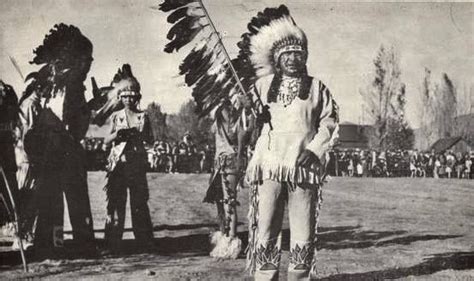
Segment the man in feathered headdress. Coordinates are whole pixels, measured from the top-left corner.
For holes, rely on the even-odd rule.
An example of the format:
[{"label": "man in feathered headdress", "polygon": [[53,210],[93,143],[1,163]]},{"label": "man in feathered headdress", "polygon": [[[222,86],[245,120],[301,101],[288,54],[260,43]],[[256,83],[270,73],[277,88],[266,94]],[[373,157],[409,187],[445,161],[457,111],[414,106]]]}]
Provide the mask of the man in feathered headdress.
[{"label": "man in feathered headdress", "polygon": [[175,23],[166,36],[170,41],[165,48],[166,53],[177,50],[192,41],[200,33],[202,38],[180,65],[180,74],[184,75],[186,84],[193,87],[193,96],[202,114],[207,114],[224,100],[235,101],[237,96],[245,95],[253,84],[255,101],[248,100],[251,111],[262,113],[257,116],[257,124],[263,124],[255,148],[254,154],[248,165],[246,176],[253,185],[251,197],[248,266],[257,279],[277,279],[281,248],[279,238],[283,219],[284,203],[288,201],[292,239],[289,277],[295,279],[308,278],[310,269],[314,269],[315,236],[321,198],[320,194],[326,153],[334,140],[334,131],[337,126],[337,107],[325,85],[317,79],[309,76],[306,71],[306,62],[308,54],[306,35],[293,21],[286,6],[282,5],[277,8],[268,8],[254,16],[247,26],[248,31],[242,35],[242,40],[237,44],[240,50],[237,58],[231,59],[202,1],[190,0],[181,1],[165,0],[159,8],[165,12],[174,11],[167,17],[168,23]]},{"label": "man in feathered headdress", "polygon": [[[15,175],[17,167],[14,150],[15,140],[15,129],[18,118],[18,99],[13,88],[9,85],[0,80],[0,166],[3,170],[5,180],[1,174],[0,177],[0,196],[2,196],[0,203],[0,226],[2,226],[6,223],[5,227],[10,227],[12,222],[12,217],[8,216],[9,212],[13,213],[13,205],[8,190],[9,188],[13,197],[14,203],[18,204],[17,199],[18,192],[17,181]],[[7,180],[8,186],[4,185]]]},{"label": "man in feathered headdress", "polygon": [[138,109],[141,98],[140,85],[138,81],[133,75],[129,64],[124,64],[122,68],[115,76],[112,84],[113,90],[117,92],[118,98],[124,108],[113,113],[110,118],[110,133],[105,139],[105,144],[112,144],[107,167],[107,183],[105,187],[107,198],[107,215],[104,239],[106,243],[105,252],[115,252],[119,249],[124,229],[126,204],[127,200],[127,188],[129,191],[131,216],[134,235],[141,250],[153,250],[153,228],[148,203],[149,193],[146,175],[147,167],[147,152],[144,146],[144,142],[151,143],[153,137],[147,113]]},{"label": "man in feathered headdress", "polygon": [[259,79],[255,83],[254,91],[261,97],[265,114],[262,115],[265,122],[256,144],[254,154],[248,165],[246,178],[254,185],[251,194],[248,265],[257,280],[276,280],[278,276],[281,248],[281,232],[285,203],[288,203],[291,238],[290,247],[290,261],[288,271],[288,280],[306,280],[315,269],[316,235],[321,199],[321,188],[326,153],[329,149],[334,138],[333,133],[337,125],[338,118],[337,107],[327,87],[319,80],[307,74],[306,63],[308,56],[307,38],[288,13],[279,17],[274,14],[268,24],[261,26],[256,34],[249,37],[250,61]]},{"label": "man in feathered headdress", "polygon": [[92,63],[92,44],[77,27],[58,23],[46,36],[42,45],[36,48],[32,63],[42,65],[41,69],[28,75],[27,80],[30,80],[20,104],[20,113],[22,124],[22,138],[27,156],[34,171],[33,176],[36,182],[35,202],[38,214],[37,226],[34,241],[36,253],[43,257],[48,257],[63,246],[63,192],[67,200],[74,241],[81,250],[94,249],[94,234],[88,189],[84,150],[80,144],[88,129],[90,113],[85,98],[85,88],[83,84]]}]

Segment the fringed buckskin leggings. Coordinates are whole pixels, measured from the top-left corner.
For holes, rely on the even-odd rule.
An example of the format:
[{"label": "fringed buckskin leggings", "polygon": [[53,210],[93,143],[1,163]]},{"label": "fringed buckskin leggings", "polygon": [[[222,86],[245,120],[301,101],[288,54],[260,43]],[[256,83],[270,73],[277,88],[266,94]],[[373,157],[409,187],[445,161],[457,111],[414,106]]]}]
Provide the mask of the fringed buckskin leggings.
[{"label": "fringed buckskin leggings", "polygon": [[282,183],[266,179],[262,184],[253,186],[250,195],[249,232],[248,268],[257,280],[278,280],[279,266],[281,255],[281,233],[286,200],[288,204],[290,233],[290,261],[288,269],[288,280],[309,280],[310,272],[315,273],[315,257],[316,251],[315,247],[317,226],[321,201],[321,189],[319,184],[300,184]]},{"label": "fringed buckskin leggings", "polygon": [[221,232],[230,237],[235,237],[237,233],[237,207],[240,204],[237,200],[237,188],[241,173],[237,168],[237,154],[235,153],[230,154],[222,153],[219,157],[216,167],[220,167],[220,172],[223,198],[217,203],[218,213],[220,220],[220,228]]}]

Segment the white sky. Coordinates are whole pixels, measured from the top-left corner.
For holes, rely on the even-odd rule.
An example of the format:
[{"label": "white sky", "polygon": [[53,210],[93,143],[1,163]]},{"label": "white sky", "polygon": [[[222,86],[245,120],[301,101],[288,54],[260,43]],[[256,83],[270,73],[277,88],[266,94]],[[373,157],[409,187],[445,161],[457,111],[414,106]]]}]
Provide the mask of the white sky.
[{"label": "white sky", "polygon": [[[445,71],[458,86],[472,85],[474,76],[474,4],[469,3],[323,3],[310,0],[279,1],[263,0],[259,1],[241,0],[204,0],[218,29],[227,34],[224,40],[232,55],[237,55],[235,45],[251,17],[264,8],[286,4],[299,26],[307,33],[309,44],[309,72],[326,83],[341,106],[341,120],[358,123],[363,115],[359,90],[367,85],[373,72],[373,60],[381,44],[397,47],[401,60],[402,79],[407,85],[408,117],[411,124],[417,125],[416,114],[418,95],[425,67],[431,68],[436,76]],[[182,80],[177,74],[179,65],[186,52],[170,55],[161,51],[167,42],[165,36],[170,27],[166,22],[166,14],[152,8],[161,1],[103,0],[1,0],[0,5],[0,78],[13,85],[19,95],[26,87],[10,62],[8,56],[14,56],[24,75],[37,68],[28,63],[33,57],[32,50],[42,43],[44,36],[55,23],[62,22],[75,25],[90,39],[94,46],[94,60],[89,76],[95,76],[100,85],[109,84],[118,67],[125,63],[130,63],[135,75],[142,85],[143,107],[151,101],[159,102],[166,112],[176,112],[182,103],[190,98],[190,89],[178,86]],[[90,97],[90,80],[85,83]]]}]

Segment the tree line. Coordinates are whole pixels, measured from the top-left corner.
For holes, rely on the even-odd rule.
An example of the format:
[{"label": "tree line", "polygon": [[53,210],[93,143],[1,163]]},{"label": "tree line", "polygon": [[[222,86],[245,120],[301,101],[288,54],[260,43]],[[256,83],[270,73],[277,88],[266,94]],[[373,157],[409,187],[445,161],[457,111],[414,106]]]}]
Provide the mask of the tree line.
[{"label": "tree line", "polygon": [[[372,129],[365,132],[370,147],[380,151],[386,150],[413,149],[415,142],[414,129],[409,126],[406,120],[406,86],[401,79],[401,73],[399,57],[394,47],[388,49],[381,45],[373,62],[374,66],[374,75],[372,81],[366,88],[360,91],[364,105],[364,114],[368,115]],[[437,80],[433,79],[430,69],[426,68],[418,95],[420,100],[416,109],[420,124],[417,142],[417,146],[422,149],[427,149],[440,138],[454,137],[461,136],[469,140],[474,139],[474,134],[468,119],[473,119],[468,115],[473,113],[473,85],[469,89],[465,87],[459,92],[446,72],[441,75],[441,79]]]},{"label": "tree line", "polygon": [[187,133],[191,134],[194,144],[201,148],[208,144],[213,144],[214,137],[211,131],[212,121],[209,117],[199,118],[195,112],[196,108],[194,101],[190,100],[188,102],[184,103],[176,114],[168,114],[164,112],[159,104],[155,102],[149,104],[146,110],[149,116],[150,121],[155,141],[156,140],[161,140],[170,143],[181,141],[183,136]]},{"label": "tree line", "polygon": [[[414,128],[410,127],[406,119],[407,92],[405,83],[401,79],[400,57],[394,47],[386,48],[381,45],[373,62],[374,69],[373,76],[369,85],[360,91],[364,107],[363,113],[368,119],[371,129],[364,131],[370,148],[380,151],[391,150],[402,150],[413,149],[415,142]],[[458,116],[473,114],[474,86],[465,87],[458,91],[448,74],[443,73],[440,80],[434,79],[430,69],[425,68],[424,78],[420,83],[420,90],[418,94],[419,100],[417,111],[420,123],[417,146],[426,149],[439,139],[448,137],[461,136],[469,140],[474,139],[474,134],[469,121]],[[193,101],[189,99],[176,114],[168,114],[164,112],[159,104],[154,102],[148,105],[147,110],[151,122],[155,140],[163,140],[171,143],[176,141],[180,141],[186,132],[190,133],[196,145],[200,147],[213,143],[214,137],[211,131],[212,121],[209,117],[199,118],[195,113],[196,106]]]}]

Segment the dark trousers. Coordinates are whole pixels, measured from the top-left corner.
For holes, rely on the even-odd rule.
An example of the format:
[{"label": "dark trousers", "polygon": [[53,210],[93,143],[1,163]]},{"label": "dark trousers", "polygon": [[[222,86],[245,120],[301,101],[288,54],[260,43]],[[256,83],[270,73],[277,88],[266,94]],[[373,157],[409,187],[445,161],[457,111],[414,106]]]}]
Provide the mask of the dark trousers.
[{"label": "dark trousers", "polygon": [[108,202],[107,203],[107,218],[105,228],[105,238],[106,246],[112,250],[117,250],[123,235],[125,219],[125,213],[127,197],[127,190],[129,190],[130,196],[130,201],[131,217],[134,236],[140,246],[149,246],[153,241],[153,226],[151,220],[148,204],[149,194],[145,170],[140,168],[142,164],[126,163],[119,163],[113,172],[108,175],[109,179],[106,188]]},{"label": "dark trousers", "polygon": [[87,181],[87,173],[85,168],[85,164],[83,151],[77,151],[73,152],[69,152],[59,161],[44,162],[38,176],[36,197],[38,209],[38,217],[34,243],[38,249],[51,249],[62,246],[63,237],[64,195],[67,202],[74,243],[84,249],[84,247],[92,247],[94,243],[94,238],[93,225]]}]

